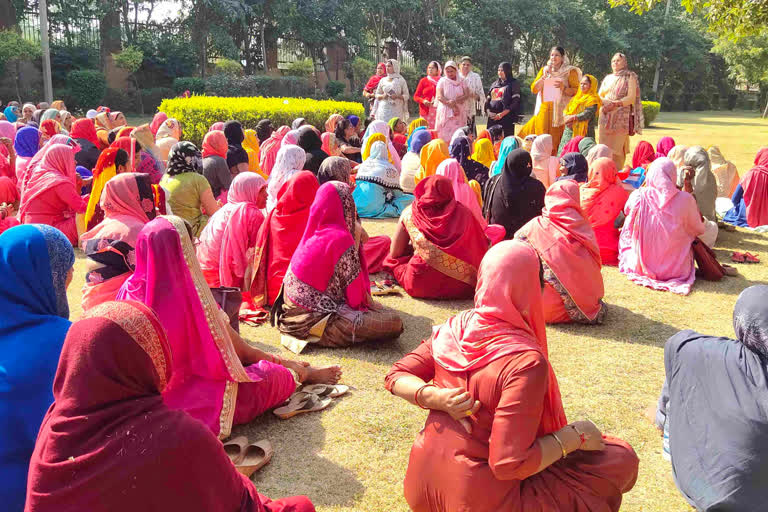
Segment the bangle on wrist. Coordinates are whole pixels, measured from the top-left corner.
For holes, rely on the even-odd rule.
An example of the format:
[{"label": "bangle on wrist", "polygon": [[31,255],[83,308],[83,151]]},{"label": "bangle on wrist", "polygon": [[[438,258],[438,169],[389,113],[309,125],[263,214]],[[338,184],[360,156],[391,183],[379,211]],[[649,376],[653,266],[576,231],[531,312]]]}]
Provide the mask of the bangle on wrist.
[{"label": "bangle on wrist", "polygon": [[419,396],[422,391],[427,387],[436,387],[436,385],[432,383],[427,383],[417,389],[414,395],[414,401],[416,405],[423,409],[427,410],[429,409],[428,407],[424,407],[419,401]]},{"label": "bangle on wrist", "polygon": [[563,442],[560,440],[556,433],[552,432],[551,435],[556,441],[559,445],[562,451],[562,459],[568,458],[567,457],[568,453]]}]

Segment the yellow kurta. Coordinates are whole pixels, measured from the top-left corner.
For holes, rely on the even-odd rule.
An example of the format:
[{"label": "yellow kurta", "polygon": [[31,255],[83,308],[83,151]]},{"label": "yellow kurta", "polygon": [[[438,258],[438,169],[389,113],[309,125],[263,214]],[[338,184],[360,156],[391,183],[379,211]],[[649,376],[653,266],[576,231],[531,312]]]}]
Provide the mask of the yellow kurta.
[{"label": "yellow kurta", "polygon": [[[540,106],[538,114],[532,117],[521,129],[517,135],[523,138],[532,134],[538,135],[547,134],[551,135],[553,140],[553,151],[558,148],[565,126],[564,124],[560,126],[553,126],[552,122],[554,106],[554,102],[542,102]],[[567,88],[578,90],[580,77],[578,69],[574,68],[569,72]],[[543,73],[543,68],[541,68],[532,84],[531,89],[533,93],[533,84],[542,79]]]}]

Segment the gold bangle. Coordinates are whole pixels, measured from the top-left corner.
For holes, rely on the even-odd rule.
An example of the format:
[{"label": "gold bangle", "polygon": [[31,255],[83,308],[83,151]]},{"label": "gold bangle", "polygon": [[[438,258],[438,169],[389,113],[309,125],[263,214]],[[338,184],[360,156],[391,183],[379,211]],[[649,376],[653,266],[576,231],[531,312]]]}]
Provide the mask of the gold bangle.
[{"label": "gold bangle", "polygon": [[562,451],[562,457],[563,459],[567,458],[568,453],[563,443],[555,433],[551,433],[552,436],[560,446],[560,447]]}]

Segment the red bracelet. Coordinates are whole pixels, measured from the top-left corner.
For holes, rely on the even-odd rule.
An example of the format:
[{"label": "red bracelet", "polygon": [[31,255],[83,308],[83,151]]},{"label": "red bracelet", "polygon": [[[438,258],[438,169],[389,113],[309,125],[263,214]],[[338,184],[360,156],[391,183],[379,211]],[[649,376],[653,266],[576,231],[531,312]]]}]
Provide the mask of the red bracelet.
[{"label": "red bracelet", "polygon": [[580,441],[579,450],[583,446],[586,441],[586,438],[584,433],[580,432],[574,424],[570,424],[571,428],[576,432],[580,439]]},{"label": "red bracelet", "polygon": [[436,385],[431,383],[427,383],[417,389],[414,395],[414,401],[416,405],[423,409],[428,410],[430,409],[426,407],[425,407],[418,401],[418,397],[421,391],[425,388],[430,386],[435,387],[436,387]]}]

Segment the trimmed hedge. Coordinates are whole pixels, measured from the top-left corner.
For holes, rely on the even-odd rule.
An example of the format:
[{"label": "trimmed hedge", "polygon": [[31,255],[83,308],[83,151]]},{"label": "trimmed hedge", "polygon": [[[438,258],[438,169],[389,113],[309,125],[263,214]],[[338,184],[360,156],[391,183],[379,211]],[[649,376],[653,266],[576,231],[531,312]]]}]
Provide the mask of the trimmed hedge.
[{"label": "trimmed hedge", "polygon": [[657,117],[660,111],[661,107],[660,103],[652,101],[642,101],[643,112],[645,121],[645,127],[649,127]]},{"label": "trimmed hedge", "polygon": [[322,101],[305,98],[223,97],[195,96],[189,98],[177,98],[164,100],[158,109],[172,118],[178,119],[182,126],[184,139],[199,145],[212,123],[234,119],[240,121],[244,128],[255,129],[258,122],[265,118],[271,119],[274,126],[289,125],[295,119],[301,117],[314,126],[322,127],[331,114],[338,113],[345,116],[353,114],[364,118],[364,106],[360,103],[333,101]]},{"label": "trimmed hedge", "polygon": [[107,85],[105,75],[96,70],[78,70],[68,73],[66,81],[68,90],[71,98],[67,104],[73,108],[83,110],[93,108],[101,103],[107,91]]},{"label": "trimmed hedge", "polygon": [[232,97],[257,96],[266,97],[307,97],[315,94],[314,86],[307,79],[292,76],[282,77],[276,77],[265,75],[232,76],[223,74],[218,74],[207,79],[205,83],[205,93],[211,96]]}]

